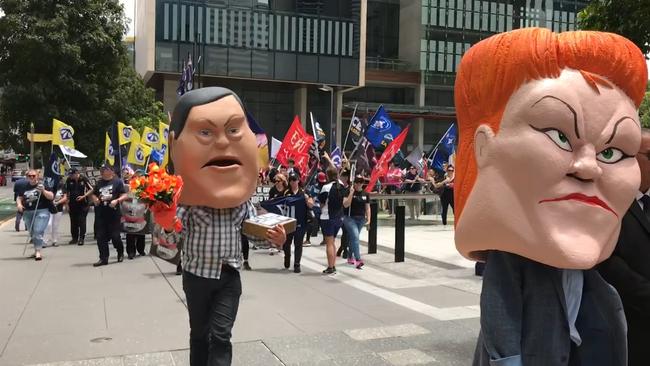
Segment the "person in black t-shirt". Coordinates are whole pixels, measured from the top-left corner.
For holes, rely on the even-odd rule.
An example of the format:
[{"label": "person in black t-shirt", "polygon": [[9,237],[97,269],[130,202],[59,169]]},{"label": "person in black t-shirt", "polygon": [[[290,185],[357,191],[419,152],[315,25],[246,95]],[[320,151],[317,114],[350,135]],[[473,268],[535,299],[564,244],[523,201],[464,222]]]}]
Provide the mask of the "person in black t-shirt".
[{"label": "person in black t-shirt", "polygon": [[369,225],[370,221],[370,198],[368,193],[363,190],[363,184],[365,181],[362,176],[357,176],[354,180],[353,187],[349,191],[348,195],[343,199],[343,206],[345,207],[344,226],[348,234],[350,251],[348,259],[348,264],[355,265],[358,270],[365,264],[361,258],[359,246],[359,235],[364,225]]},{"label": "person in black t-shirt", "polygon": [[40,252],[44,244],[43,240],[43,236],[49,220],[50,215],[49,208],[50,202],[54,197],[53,193],[45,189],[44,185],[38,181],[38,172],[32,169],[27,172],[27,183],[23,192],[17,201],[17,205],[18,211],[22,212],[25,219],[25,223],[33,242],[35,251],[34,257],[37,261],[42,259]]},{"label": "person in black t-shirt", "polygon": [[273,185],[269,191],[269,200],[280,197],[284,196],[285,193],[288,187],[287,179],[285,175],[281,173],[276,173],[273,180]]},{"label": "person in black t-shirt", "polygon": [[61,180],[55,188],[53,201],[49,208],[50,210],[50,217],[47,228],[45,232],[44,240],[47,244],[55,247],[57,246],[59,231],[59,226],[60,220],[63,215],[63,207],[67,201],[67,196],[64,192],[64,184]]},{"label": "person in black t-shirt", "polygon": [[70,218],[70,227],[72,239],[68,244],[73,244],[84,245],[86,230],[86,219],[88,211],[87,193],[90,191],[91,186],[86,177],[82,176],[76,168],[70,169],[70,175],[65,184],[64,191],[68,199],[68,207]]},{"label": "person in black t-shirt", "polygon": [[287,234],[287,238],[283,246],[284,254],[284,268],[289,270],[291,257],[291,244],[293,241],[294,247],[294,273],[301,273],[300,263],[302,255],[302,242],[306,228],[307,212],[313,205],[313,201],[303,190],[300,186],[300,179],[298,175],[293,174],[289,176],[289,187],[285,192],[285,196],[304,196],[304,202],[297,204],[292,211],[295,216],[293,216],[297,221],[297,225],[296,229],[293,233]]},{"label": "person in black t-shirt", "polygon": [[124,255],[124,247],[120,236],[121,228],[121,213],[119,204],[127,198],[127,192],[122,180],[116,177],[111,167],[105,164],[100,170],[102,179],[98,181],[91,193],[96,204],[95,213],[97,242],[99,251],[99,261],[92,265],[96,267],[108,264],[109,251],[108,244],[109,239],[112,240],[113,245],[117,252],[117,261],[122,263]]}]

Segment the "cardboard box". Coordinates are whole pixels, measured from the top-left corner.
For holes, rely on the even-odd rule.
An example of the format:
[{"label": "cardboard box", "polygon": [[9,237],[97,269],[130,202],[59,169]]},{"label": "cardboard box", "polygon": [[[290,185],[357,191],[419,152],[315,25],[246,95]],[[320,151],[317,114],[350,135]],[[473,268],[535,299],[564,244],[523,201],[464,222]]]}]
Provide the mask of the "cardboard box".
[{"label": "cardboard box", "polygon": [[242,231],[245,236],[261,239],[266,238],[266,231],[279,224],[283,226],[287,234],[293,233],[296,229],[297,223],[295,219],[271,213],[265,213],[254,218],[245,220],[242,226]]}]

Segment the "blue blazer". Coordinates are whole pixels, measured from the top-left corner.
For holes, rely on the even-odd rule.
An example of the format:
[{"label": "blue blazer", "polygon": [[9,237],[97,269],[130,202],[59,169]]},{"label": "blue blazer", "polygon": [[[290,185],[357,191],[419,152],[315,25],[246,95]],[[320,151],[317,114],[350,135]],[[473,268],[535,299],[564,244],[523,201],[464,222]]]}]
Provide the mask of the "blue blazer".
[{"label": "blue blazer", "polygon": [[582,300],[576,322],[576,326],[583,343],[577,347],[570,339],[565,300],[561,279],[561,270],[514,254],[498,251],[490,251],[487,257],[481,297],[481,327],[473,365],[478,366],[553,366],[557,365],[578,366],[627,366],[626,322],[621,301],[616,291],[602,279],[596,270],[585,270]]}]

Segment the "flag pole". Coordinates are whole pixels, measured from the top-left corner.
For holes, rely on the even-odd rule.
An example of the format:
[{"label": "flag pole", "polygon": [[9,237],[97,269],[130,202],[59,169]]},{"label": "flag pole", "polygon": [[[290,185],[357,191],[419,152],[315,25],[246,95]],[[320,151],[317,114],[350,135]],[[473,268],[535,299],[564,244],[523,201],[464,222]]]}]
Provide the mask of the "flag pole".
[{"label": "flag pole", "polygon": [[34,135],[35,133],[34,128],[34,124],[32,121],[30,124],[31,137],[30,142],[30,169],[34,169],[34,139],[35,141]]},{"label": "flag pole", "polygon": [[447,134],[455,124],[456,123],[452,123],[452,124],[446,131],[436,145],[429,156],[428,157],[428,158],[430,161],[433,155],[434,157],[435,152],[436,152],[438,147],[442,140]]},{"label": "flag pole", "polygon": [[317,135],[314,121],[313,114],[314,113],[310,112],[310,117],[313,135],[314,137],[314,144],[317,158],[320,159],[319,151],[318,146]]},{"label": "flag pole", "polygon": [[358,104],[355,104],[355,106],[352,117],[350,121],[350,122],[346,136],[344,140],[343,146],[341,148],[342,152],[345,158],[345,152],[344,154],[345,149],[352,125],[353,122],[356,116],[357,108],[358,108]]}]

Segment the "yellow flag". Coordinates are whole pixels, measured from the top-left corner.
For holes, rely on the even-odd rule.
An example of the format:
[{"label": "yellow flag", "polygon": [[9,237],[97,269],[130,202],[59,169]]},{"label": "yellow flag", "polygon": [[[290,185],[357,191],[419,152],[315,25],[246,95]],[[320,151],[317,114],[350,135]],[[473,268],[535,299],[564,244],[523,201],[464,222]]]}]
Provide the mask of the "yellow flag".
[{"label": "yellow flag", "polygon": [[144,166],[146,162],[147,158],[151,153],[152,148],[142,143],[132,143],[130,147],[129,153],[128,155],[127,162],[132,164]]},{"label": "yellow flag", "polygon": [[168,143],[169,129],[169,125],[162,122],[159,122],[159,133],[160,141],[156,148],[160,150],[160,148],[161,150],[163,145],[167,145]]},{"label": "yellow flag", "polygon": [[111,141],[109,137],[108,133],[106,133],[105,138],[105,160],[109,162],[108,163],[112,165],[114,164],[113,149]]},{"label": "yellow flag", "polygon": [[52,134],[42,134],[36,133],[32,135],[32,134],[28,132],[27,137],[28,141],[39,142],[47,142],[52,141]]},{"label": "yellow flag", "polygon": [[74,148],[74,139],[73,141],[74,130],[72,127],[57,119],[53,119],[52,136],[52,145],[62,145]]},{"label": "yellow flag", "polygon": [[160,137],[158,132],[152,128],[148,126],[144,128],[141,138],[141,143],[154,147],[158,146],[160,143]]},{"label": "yellow flag", "polygon": [[141,137],[137,130],[136,129],[132,129],[131,134],[131,144],[136,144],[141,143]]},{"label": "yellow flag", "polygon": [[132,141],[132,135],[134,130],[131,126],[125,125],[125,124],[121,122],[117,122],[118,128],[118,136],[119,144],[120,146],[128,143]]},{"label": "yellow flag", "polygon": [[168,165],[169,157],[168,144],[166,143],[162,145],[160,150],[162,151],[163,155],[163,160],[160,166],[163,170]]}]

